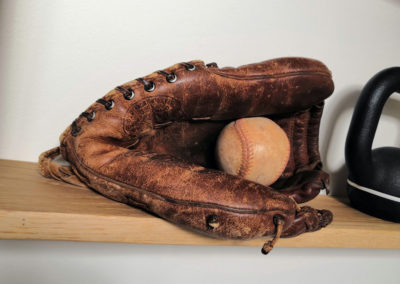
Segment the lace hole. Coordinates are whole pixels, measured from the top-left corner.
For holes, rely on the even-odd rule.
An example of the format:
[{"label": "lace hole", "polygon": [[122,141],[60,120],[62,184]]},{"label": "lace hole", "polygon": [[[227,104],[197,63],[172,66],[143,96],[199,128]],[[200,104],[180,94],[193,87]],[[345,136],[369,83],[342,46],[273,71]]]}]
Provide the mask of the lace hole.
[{"label": "lace hole", "polygon": [[169,74],[166,78],[167,82],[171,83],[176,82],[177,78],[177,75],[174,73]]},{"label": "lace hole", "polygon": [[217,63],[213,62],[211,63],[206,64],[206,67],[209,68],[218,68],[218,67]]},{"label": "lace hole", "polygon": [[279,222],[285,219],[284,218],[282,215],[278,214],[277,214],[273,216],[273,221],[276,226],[278,223]]},{"label": "lace hole", "polygon": [[81,127],[78,126],[73,124],[71,130],[71,135],[74,137],[76,137],[79,133],[81,131]]},{"label": "lace hole", "polygon": [[135,95],[133,90],[129,89],[127,93],[125,95],[124,93],[124,98],[127,100],[131,100],[133,99]]},{"label": "lace hole", "polygon": [[186,66],[186,70],[190,71],[194,71],[196,69],[195,65],[191,64],[190,64]]},{"label": "lace hole", "polygon": [[90,122],[94,120],[96,114],[95,111],[92,111],[88,117],[87,118],[88,121]]},{"label": "lace hole", "polygon": [[146,90],[144,91],[151,92],[155,90],[155,83],[151,81],[148,85],[145,85],[144,89]]},{"label": "lace hole", "polygon": [[212,230],[213,229],[218,228],[220,224],[219,223],[218,217],[214,214],[210,215],[206,217],[206,222],[207,228]]},{"label": "lace hole", "polygon": [[71,135],[74,137],[76,137],[78,135],[79,131],[71,131]]},{"label": "lace hole", "polygon": [[111,100],[107,102],[109,103],[105,106],[107,110],[111,110],[114,106],[114,102],[115,101]]}]

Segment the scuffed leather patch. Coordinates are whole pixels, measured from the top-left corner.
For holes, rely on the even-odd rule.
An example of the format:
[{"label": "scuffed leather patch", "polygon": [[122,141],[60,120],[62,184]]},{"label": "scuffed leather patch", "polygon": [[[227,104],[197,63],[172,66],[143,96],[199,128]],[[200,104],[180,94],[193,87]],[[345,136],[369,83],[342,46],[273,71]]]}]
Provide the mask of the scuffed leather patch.
[{"label": "scuffed leather patch", "polygon": [[185,118],[182,110],[180,101],[170,96],[158,96],[156,97],[149,97],[136,102],[130,106],[123,121],[124,127],[124,131],[130,135],[139,136],[155,128],[159,125],[167,125],[169,122],[179,120]]}]

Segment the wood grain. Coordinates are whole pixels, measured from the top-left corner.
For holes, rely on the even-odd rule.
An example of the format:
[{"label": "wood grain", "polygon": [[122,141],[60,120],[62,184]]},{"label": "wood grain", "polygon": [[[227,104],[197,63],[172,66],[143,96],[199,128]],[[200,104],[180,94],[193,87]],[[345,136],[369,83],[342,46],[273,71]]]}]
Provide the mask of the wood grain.
[{"label": "wood grain", "polygon": [[[220,245],[261,246],[266,239],[243,241],[221,240],[201,235],[184,229],[159,218],[129,206],[112,201],[88,189],[81,188],[44,178],[39,174],[36,163],[0,160],[0,239],[68,240],[73,241],[116,242],[150,244]],[[318,232],[305,234],[295,238],[281,239],[276,246],[285,247],[349,248],[377,248],[400,249],[400,224],[384,221],[364,214],[351,208],[346,201],[326,196],[320,196],[308,204],[314,207],[330,209],[334,214],[334,220],[332,224]]]}]

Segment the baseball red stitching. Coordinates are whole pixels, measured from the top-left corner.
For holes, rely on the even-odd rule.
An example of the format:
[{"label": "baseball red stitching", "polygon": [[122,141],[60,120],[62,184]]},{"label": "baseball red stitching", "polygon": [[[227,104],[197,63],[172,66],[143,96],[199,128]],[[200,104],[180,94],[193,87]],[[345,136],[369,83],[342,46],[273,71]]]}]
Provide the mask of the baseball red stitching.
[{"label": "baseball red stitching", "polygon": [[248,173],[251,168],[254,155],[254,152],[253,145],[249,140],[247,135],[248,135],[247,131],[245,129],[242,125],[242,121],[243,120],[239,119],[234,124],[235,129],[237,132],[241,142],[242,150],[242,159],[239,170],[238,175],[238,176],[243,177],[245,177]]}]

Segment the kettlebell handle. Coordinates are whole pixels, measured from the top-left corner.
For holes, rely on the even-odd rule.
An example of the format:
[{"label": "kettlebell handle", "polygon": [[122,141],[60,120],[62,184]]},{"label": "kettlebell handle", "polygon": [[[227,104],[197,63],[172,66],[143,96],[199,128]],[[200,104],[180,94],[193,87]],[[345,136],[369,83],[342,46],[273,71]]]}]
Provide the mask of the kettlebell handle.
[{"label": "kettlebell handle", "polygon": [[394,67],[383,70],[370,79],[363,89],[356,105],[351,122],[346,142],[345,153],[347,165],[355,175],[366,175],[373,174],[372,163],[372,146],[374,138],[381,114],[384,106],[389,97],[395,92],[400,90],[400,67]]}]

